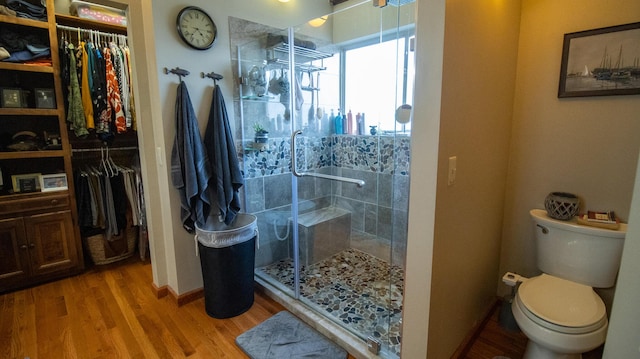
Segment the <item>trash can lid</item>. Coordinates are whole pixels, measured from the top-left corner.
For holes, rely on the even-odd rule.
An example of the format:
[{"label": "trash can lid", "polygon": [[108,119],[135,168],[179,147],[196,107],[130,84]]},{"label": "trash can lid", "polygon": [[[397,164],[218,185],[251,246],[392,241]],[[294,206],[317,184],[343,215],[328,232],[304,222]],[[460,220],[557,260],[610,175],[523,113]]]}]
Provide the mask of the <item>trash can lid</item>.
[{"label": "trash can lid", "polygon": [[208,217],[207,222],[201,227],[196,223],[196,238],[203,246],[218,248],[226,247],[247,241],[258,235],[257,218],[254,214],[239,213],[231,225],[227,225],[223,222],[219,222],[217,217],[212,216]]}]

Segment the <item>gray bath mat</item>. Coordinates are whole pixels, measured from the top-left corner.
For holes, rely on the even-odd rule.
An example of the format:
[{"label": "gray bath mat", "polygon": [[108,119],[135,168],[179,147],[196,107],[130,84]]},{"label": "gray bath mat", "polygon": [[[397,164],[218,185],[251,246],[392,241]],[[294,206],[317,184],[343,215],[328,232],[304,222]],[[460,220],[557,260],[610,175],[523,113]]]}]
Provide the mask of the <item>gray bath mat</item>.
[{"label": "gray bath mat", "polygon": [[307,325],[288,312],[281,311],[257,326],[243,333],[236,338],[236,344],[252,359],[280,359],[311,358],[341,359],[347,357],[347,352]]}]

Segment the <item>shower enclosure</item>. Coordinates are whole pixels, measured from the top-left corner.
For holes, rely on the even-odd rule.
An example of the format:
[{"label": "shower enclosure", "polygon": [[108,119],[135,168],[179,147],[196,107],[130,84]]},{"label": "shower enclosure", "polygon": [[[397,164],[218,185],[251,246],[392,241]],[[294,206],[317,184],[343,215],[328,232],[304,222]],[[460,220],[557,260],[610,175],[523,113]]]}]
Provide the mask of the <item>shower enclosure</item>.
[{"label": "shower enclosure", "polygon": [[257,215],[260,235],[256,256],[256,276],[344,328],[388,357],[398,356],[401,348],[401,334],[404,261],[406,244],[409,179],[410,123],[403,114],[410,107],[413,85],[413,54],[410,47],[413,31],[413,3],[374,7],[366,1],[296,27],[280,30],[238,19],[230,19],[233,46],[237,43],[236,71],[239,79],[235,101],[240,156],[246,180],[243,193],[246,211]]}]

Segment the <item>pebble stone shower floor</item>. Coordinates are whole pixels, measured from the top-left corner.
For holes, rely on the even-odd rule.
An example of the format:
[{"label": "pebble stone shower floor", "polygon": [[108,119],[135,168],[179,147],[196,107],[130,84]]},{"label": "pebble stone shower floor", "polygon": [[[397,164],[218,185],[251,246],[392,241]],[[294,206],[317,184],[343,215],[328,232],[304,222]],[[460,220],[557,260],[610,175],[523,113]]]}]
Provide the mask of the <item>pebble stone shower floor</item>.
[{"label": "pebble stone shower floor", "polygon": [[[364,252],[354,249],[347,249],[331,257],[306,267],[302,265],[300,274],[301,288],[301,296],[315,305],[335,320],[341,322],[349,329],[365,336],[372,336],[382,343],[383,348],[394,354],[399,355],[401,342],[401,324],[404,274],[401,268]],[[257,272],[272,277],[293,291],[293,260],[287,259],[262,267],[256,268]]]}]

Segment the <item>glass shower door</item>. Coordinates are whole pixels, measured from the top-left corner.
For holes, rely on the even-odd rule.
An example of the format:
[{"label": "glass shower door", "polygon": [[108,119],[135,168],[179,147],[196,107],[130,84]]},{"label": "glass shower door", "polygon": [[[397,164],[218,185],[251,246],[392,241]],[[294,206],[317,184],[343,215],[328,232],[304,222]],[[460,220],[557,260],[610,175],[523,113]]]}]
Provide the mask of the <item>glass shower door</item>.
[{"label": "glass shower door", "polygon": [[[406,68],[413,17],[413,5],[376,8],[367,2],[320,18],[321,25],[315,28],[310,22],[290,30],[289,39],[291,71],[296,74],[291,86],[301,91],[291,96],[294,132],[292,137],[293,199],[293,215],[297,237],[299,299],[357,336],[392,356],[400,355],[401,323],[408,198],[408,171],[410,139],[406,121],[395,122],[396,109],[409,102],[412,86],[407,86],[411,72]],[[310,61],[306,54],[310,48],[334,54],[326,59]],[[325,32],[331,35],[327,44],[322,41]]]},{"label": "glass shower door", "polygon": [[[256,253],[256,277],[279,289],[293,300],[298,300],[375,347],[376,343],[391,357],[399,355],[408,190],[409,175],[408,170],[410,139],[406,125],[399,126],[395,119],[396,108],[406,102],[406,69],[399,65],[404,53],[394,41],[411,27],[413,5],[373,7],[369,0],[284,31],[236,19],[230,19],[230,27],[253,31],[238,38],[237,70],[240,83],[235,105],[240,118],[237,137],[242,138],[242,160],[246,180],[244,195],[247,211],[257,216],[260,234],[259,247]],[[377,47],[383,48],[383,54],[359,60],[359,53]],[[265,131],[267,139],[258,136],[258,129]]]}]

